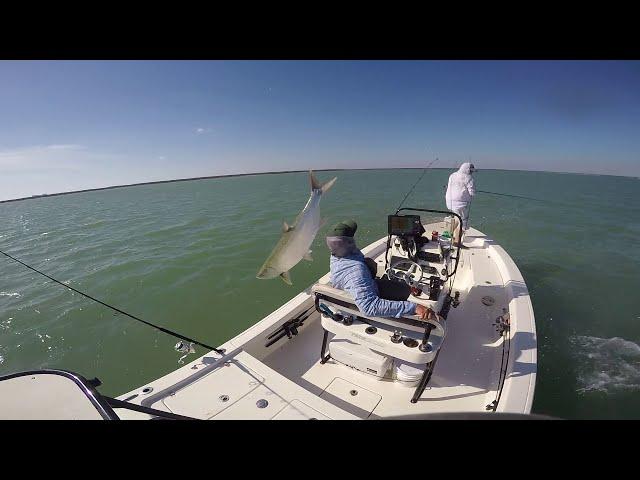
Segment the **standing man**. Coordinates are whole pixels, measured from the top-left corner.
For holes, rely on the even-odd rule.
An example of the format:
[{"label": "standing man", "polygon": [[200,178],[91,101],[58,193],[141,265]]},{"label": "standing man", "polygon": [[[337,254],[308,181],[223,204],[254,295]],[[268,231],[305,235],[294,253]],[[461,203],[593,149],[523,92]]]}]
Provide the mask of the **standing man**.
[{"label": "standing man", "polygon": [[[468,228],[468,221],[470,205],[472,199],[475,194],[475,188],[474,181],[472,174],[475,170],[474,164],[468,163],[463,163],[457,172],[452,173],[449,178],[446,194],[446,205],[449,210],[459,215],[462,219],[462,228],[465,232]],[[458,245],[459,227],[457,217],[453,217],[454,231],[452,232],[454,245],[464,248],[463,244]]]}]

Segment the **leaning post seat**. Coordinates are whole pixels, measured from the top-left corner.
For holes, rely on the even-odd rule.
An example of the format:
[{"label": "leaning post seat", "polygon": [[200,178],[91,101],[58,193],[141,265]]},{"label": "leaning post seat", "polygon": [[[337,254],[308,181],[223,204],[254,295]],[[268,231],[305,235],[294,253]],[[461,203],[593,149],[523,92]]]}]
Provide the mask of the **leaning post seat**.
[{"label": "leaning post seat", "polygon": [[446,326],[442,323],[429,320],[421,320],[416,316],[395,318],[393,317],[382,317],[368,316],[359,310],[355,303],[354,299],[347,291],[333,287],[330,283],[324,284],[317,283],[312,286],[311,291],[316,298],[319,297],[332,304],[339,310],[348,311],[354,315],[396,328],[416,332],[424,332],[425,327],[430,324],[434,327],[439,327],[445,330]]},{"label": "leaning post seat", "polygon": [[[361,312],[355,304],[352,296],[347,292],[327,284],[316,283],[311,289],[317,304],[322,303],[338,312],[356,317],[352,324],[347,325],[322,317],[322,323],[324,330],[342,336],[347,335],[356,338],[358,342],[365,344],[377,351],[383,352],[390,356],[414,363],[428,363],[434,358],[442,344],[446,333],[446,328],[443,323],[430,320],[422,320],[415,316],[396,318],[368,316]],[[414,338],[418,343],[408,341],[410,347],[402,343],[394,343],[389,339],[395,330],[400,330],[405,338]],[[367,324],[376,326],[378,330],[375,335],[368,335],[359,331],[365,329]],[[416,347],[423,342],[426,336],[430,348],[426,352]]]},{"label": "leaning post seat", "polygon": [[[432,375],[446,332],[444,322],[403,317],[399,318],[375,317],[364,315],[355,305],[354,300],[348,292],[335,288],[329,284],[316,283],[311,288],[316,308],[321,314],[321,322],[324,332],[320,356],[320,363],[325,364],[331,355],[325,354],[329,331],[342,338],[355,338],[358,342],[374,351],[396,358],[418,364],[425,364],[424,372],[411,399],[411,403],[416,403],[424,391]],[[346,323],[327,318],[321,308],[320,303],[356,318]],[[402,340],[394,343],[391,338],[397,328],[403,332]],[[447,301],[446,311],[451,303]],[[381,328],[372,328],[376,324]],[[447,312],[442,312],[445,319]]]}]

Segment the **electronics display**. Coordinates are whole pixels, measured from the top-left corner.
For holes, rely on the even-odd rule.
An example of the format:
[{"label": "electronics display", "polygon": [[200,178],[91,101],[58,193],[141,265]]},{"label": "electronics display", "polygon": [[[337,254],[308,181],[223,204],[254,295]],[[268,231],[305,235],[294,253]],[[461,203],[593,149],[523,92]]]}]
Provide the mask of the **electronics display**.
[{"label": "electronics display", "polygon": [[388,215],[388,232],[390,235],[403,236],[420,236],[424,231],[420,221],[420,216],[416,215]]}]

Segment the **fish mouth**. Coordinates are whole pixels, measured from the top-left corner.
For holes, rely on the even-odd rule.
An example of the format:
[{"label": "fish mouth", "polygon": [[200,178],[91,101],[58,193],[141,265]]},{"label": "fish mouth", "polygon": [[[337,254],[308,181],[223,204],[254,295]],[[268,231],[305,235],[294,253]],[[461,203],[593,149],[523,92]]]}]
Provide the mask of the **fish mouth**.
[{"label": "fish mouth", "polygon": [[276,272],[278,271],[274,271],[270,269],[264,269],[260,271],[256,274],[256,278],[261,279],[269,279],[277,277],[280,274]]},{"label": "fish mouth", "polygon": [[256,278],[261,279],[265,279],[270,278],[268,273],[269,273],[267,269],[262,269],[256,274]]}]

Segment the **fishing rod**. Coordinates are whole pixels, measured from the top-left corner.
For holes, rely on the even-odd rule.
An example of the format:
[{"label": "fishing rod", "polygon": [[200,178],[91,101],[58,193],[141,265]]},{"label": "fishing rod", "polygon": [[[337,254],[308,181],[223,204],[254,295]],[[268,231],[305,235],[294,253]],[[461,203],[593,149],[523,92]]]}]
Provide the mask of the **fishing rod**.
[{"label": "fishing rod", "polygon": [[118,308],[97,299],[68,285],[34,268],[6,253],[0,250],[0,253],[33,271],[73,291],[94,301],[115,311],[152,327],[158,330],[196,345],[199,345],[210,350],[214,351],[219,354],[223,355],[226,351],[218,349],[195,340],[168,329],[158,326],[126,312]]},{"label": "fishing rod", "polygon": [[412,192],[418,184],[425,174],[427,170],[431,167],[431,165],[438,161],[437,157],[425,167],[422,173],[422,174],[402,200],[396,210],[396,211],[399,210],[404,202]]}]

